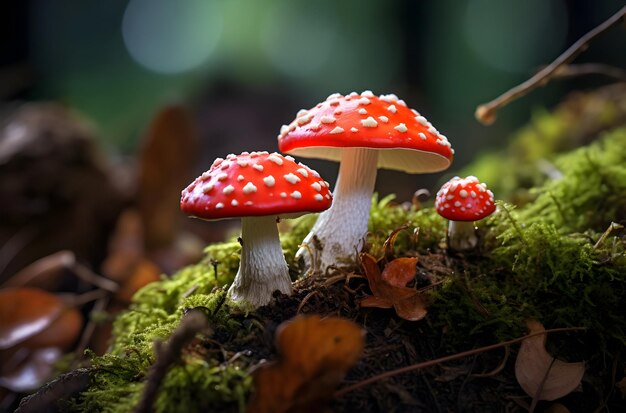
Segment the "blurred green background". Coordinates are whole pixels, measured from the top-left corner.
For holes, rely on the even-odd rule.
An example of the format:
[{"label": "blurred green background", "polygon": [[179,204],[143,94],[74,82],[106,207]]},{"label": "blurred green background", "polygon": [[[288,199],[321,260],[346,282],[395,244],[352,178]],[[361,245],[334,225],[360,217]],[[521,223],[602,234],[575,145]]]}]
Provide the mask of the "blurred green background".
[{"label": "blurred green background", "polygon": [[[538,107],[550,107],[570,90],[593,87],[607,81],[598,77],[558,81],[501,111],[497,124],[486,128],[473,118],[475,107],[527,78],[625,3],[615,0],[574,1],[556,0],[406,0],[402,1],[334,0],[195,0],[175,1],[161,0],[57,1],[32,0],[3,5],[0,97],[6,102],[18,100],[59,100],[90,118],[97,127],[102,144],[112,153],[133,154],[149,120],[162,105],[177,101],[192,108],[205,147],[198,170],[206,169],[212,159],[230,152],[276,148],[275,138],[282,123],[290,123],[298,109],[311,107],[333,92],[346,93],[370,89],[375,93],[395,93],[426,116],[450,140],[457,152],[452,174],[485,149],[505,146],[508,133],[525,122]],[[600,38],[580,59],[625,67],[626,59],[623,33],[615,30]],[[398,172],[382,172],[377,187],[382,193],[402,192],[406,183],[395,183]],[[328,162],[306,161],[311,166],[332,172]],[[417,183],[403,193],[411,193],[421,185]]]}]

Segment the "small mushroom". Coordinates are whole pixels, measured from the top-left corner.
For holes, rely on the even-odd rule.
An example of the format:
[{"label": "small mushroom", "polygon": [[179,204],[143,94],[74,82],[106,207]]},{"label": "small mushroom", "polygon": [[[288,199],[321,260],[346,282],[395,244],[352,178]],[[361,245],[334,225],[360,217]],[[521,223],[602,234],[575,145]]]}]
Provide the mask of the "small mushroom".
[{"label": "small mushroom", "polygon": [[[323,272],[329,266],[348,260],[354,261],[362,247],[366,236],[372,197],[378,168],[398,170],[410,173],[425,173],[446,170],[454,157],[449,141],[423,116],[407,107],[406,103],[393,94],[376,96],[370,90],[359,94],[354,92],[344,96],[336,93],[309,110],[301,110],[291,125],[284,125],[278,138],[280,151],[298,156],[340,161],[339,175],[334,190],[334,199],[332,207],[320,215],[315,225],[303,242],[308,243],[315,235],[322,244],[320,268]],[[306,249],[300,249],[297,255],[307,259]]]},{"label": "small mushroom", "polygon": [[473,249],[477,245],[478,239],[475,232],[474,221],[478,221],[492,214],[495,210],[494,195],[487,187],[485,183],[481,183],[474,175],[463,178],[457,176],[444,184],[437,194],[435,205],[437,212],[443,217],[450,220],[448,230],[448,245],[450,249],[457,251],[465,251]]},{"label": "small mushroom", "polygon": [[214,220],[241,217],[242,225],[242,249],[239,270],[229,290],[229,295],[233,301],[244,301],[256,307],[269,303],[275,290],[289,295],[292,290],[288,269],[281,247],[276,223],[279,218],[293,218],[309,212],[320,212],[330,207],[332,199],[328,186],[317,172],[300,163],[296,163],[292,157],[268,152],[245,152],[239,155],[229,155],[224,159],[218,158],[209,169],[182,191],[181,208],[186,214],[206,220]]}]

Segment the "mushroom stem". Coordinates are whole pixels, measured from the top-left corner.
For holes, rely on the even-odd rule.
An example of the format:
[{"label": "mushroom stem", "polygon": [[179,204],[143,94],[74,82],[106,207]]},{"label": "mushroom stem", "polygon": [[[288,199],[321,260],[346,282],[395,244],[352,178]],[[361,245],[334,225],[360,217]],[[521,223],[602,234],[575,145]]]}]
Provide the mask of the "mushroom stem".
[{"label": "mushroom stem", "polygon": [[270,303],[274,290],[278,290],[285,294],[291,294],[292,288],[287,266],[280,243],[276,220],[277,216],[257,216],[253,217],[242,217],[242,249],[239,269],[228,293],[233,301],[244,301],[256,307]]},{"label": "mushroom stem", "polygon": [[333,203],[329,209],[321,213],[312,229],[302,243],[307,244],[314,250],[316,245],[311,242],[314,235],[320,242],[322,249],[315,265],[311,265],[311,255],[306,248],[302,248],[296,253],[296,258],[302,257],[307,265],[324,272],[329,266],[350,262],[355,262],[358,254],[363,247],[368,225],[372,194],[375,186],[378,156],[378,151],[365,148],[343,148],[339,172],[336,185],[333,194]]},{"label": "mushroom stem", "polygon": [[478,241],[475,230],[474,221],[456,221],[450,220],[448,228],[448,245],[450,249],[457,251],[465,251],[473,249],[477,245]]}]

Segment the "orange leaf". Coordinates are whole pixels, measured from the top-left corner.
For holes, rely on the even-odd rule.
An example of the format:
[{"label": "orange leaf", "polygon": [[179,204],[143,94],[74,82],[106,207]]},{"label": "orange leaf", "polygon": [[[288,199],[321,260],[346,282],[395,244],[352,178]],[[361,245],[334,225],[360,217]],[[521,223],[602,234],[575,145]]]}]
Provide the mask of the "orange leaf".
[{"label": "orange leaf", "polygon": [[382,279],[389,284],[398,287],[406,287],[407,284],[415,278],[416,272],[416,265],[419,258],[413,257],[407,257],[403,258],[397,258],[387,264],[382,271]]},{"label": "orange leaf", "polygon": [[363,330],[351,321],[336,317],[322,318],[318,316],[299,316],[280,325],[277,332],[276,344],[280,357],[278,361],[261,366],[253,375],[255,386],[255,394],[247,410],[248,413],[319,412],[328,411],[327,404],[332,398],[334,390],[354,363],[359,359],[364,345]]},{"label": "orange leaf", "polygon": [[[361,263],[374,298],[366,297],[360,302],[361,307],[394,308],[398,316],[409,321],[416,321],[425,317],[427,313],[426,305],[420,292],[408,287],[392,285],[384,279],[375,258],[369,254],[363,253],[361,256]],[[399,268],[406,264],[399,263]],[[404,273],[400,278],[405,277]]]},{"label": "orange leaf", "polygon": [[[518,382],[528,395],[539,400],[555,400],[568,394],[578,387],[585,371],[584,361],[571,363],[556,359],[545,350],[546,334],[528,338],[523,340],[516,360],[515,373]],[[528,320],[526,323],[530,333],[545,331],[544,327],[538,320]]]}]

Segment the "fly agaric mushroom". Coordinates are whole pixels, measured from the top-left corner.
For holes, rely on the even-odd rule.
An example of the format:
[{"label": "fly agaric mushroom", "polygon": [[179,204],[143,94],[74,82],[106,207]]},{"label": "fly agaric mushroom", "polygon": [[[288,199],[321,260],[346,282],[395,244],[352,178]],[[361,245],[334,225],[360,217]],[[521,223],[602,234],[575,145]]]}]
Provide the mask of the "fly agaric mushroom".
[{"label": "fly agaric mushroom", "polygon": [[182,191],[181,202],[182,211],[192,216],[207,220],[217,220],[241,216],[242,226],[242,249],[239,269],[229,291],[229,296],[235,301],[244,301],[256,307],[266,304],[270,301],[275,290],[290,295],[292,287],[287,265],[281,247],[276,223],[279,217],[292,218],[308,212],[319,212],[331,206],[332,199],[327,183],[321,179],[318,173],[304,165],[296,163],[292,157],[268,152],[245,152],[239,155],[228,155],[226,159],[218,158],[208,170]]},{"label": "fly agaric mushroom", "polygon": [[[403,171],[410,173],[424,173],[445,170],[452,161],[453,151],[446,137],[438,132],[426,119],[393,94],[376,96],[370,90],[359,94],[354,92],[347,95],[333,94],[312,109],[299,111],[295,120],[289,125],[284,125],[278,138],[279,150],[299,156],[340,161],[339,173],[335,187],[332,207],[320,215],[315,225],[303,242],[308,243],[314,235],[323,244],[319,263],[322,270],[340,261],[352,258],[361,250],[367,230],[372,195],[378,167]],[[301,248],[296,255],[308,261],[305,248]]]},{"label": "fly agaric mushroom", "polygon": [[474,221],[481,220],[495,211],[494,194],[488,189],[485,183],[481,183],[474,175],[463,178],[457,176],[444,184],[437,194],[435,204],[436,211],[443,217],[449,220],[448,235],[448,245],[450,249],[458,251],[472,250],[477,244],[478,239],[475,233]]}]

